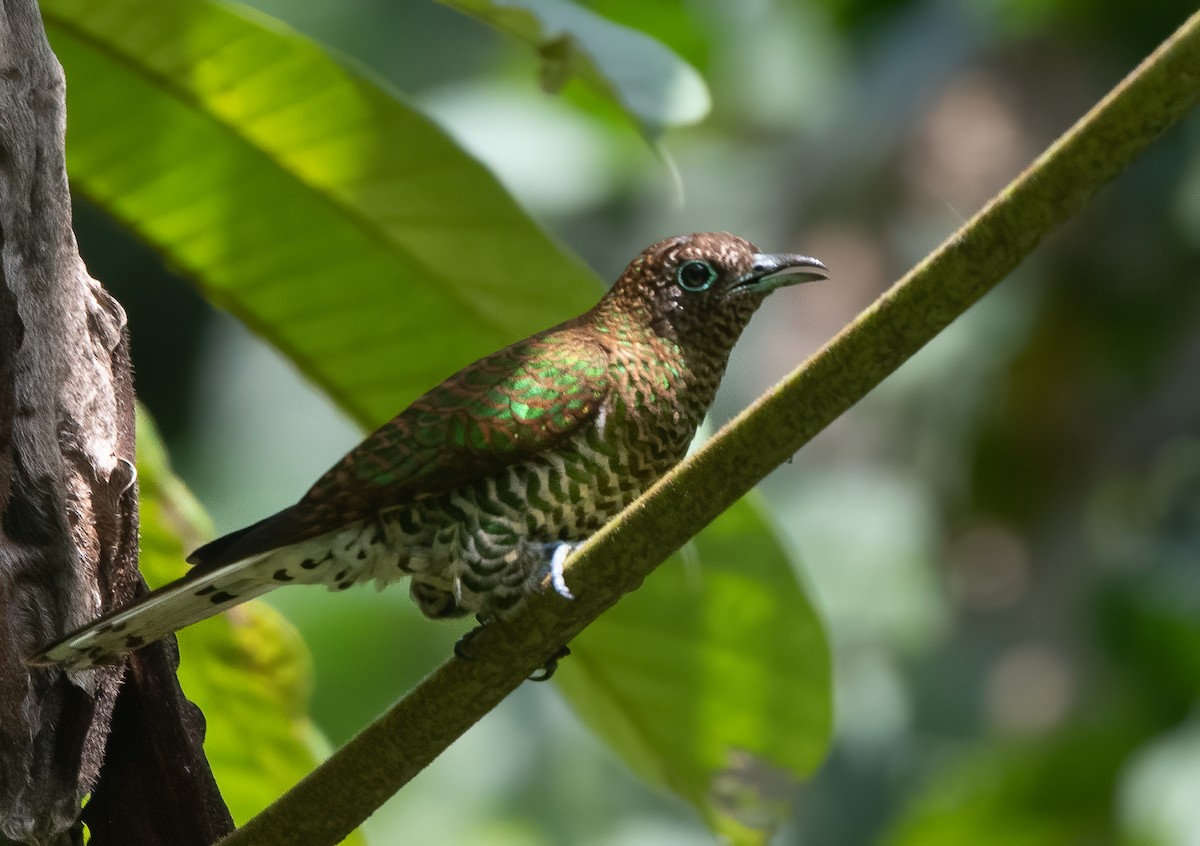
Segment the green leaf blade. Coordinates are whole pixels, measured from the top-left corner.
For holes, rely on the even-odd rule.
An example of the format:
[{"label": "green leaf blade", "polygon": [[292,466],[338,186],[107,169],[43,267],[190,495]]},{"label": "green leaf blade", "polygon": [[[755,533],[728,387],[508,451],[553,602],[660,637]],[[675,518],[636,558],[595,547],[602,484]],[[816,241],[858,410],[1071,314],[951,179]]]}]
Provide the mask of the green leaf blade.
[{"label": "green leaf blade", "polygon": [[738,842],[753,842],[773,826],[794,782],[810,774],[824,757],[830,739],[832,716],[829,652],[820,622],[799,586],[785,556],[753,500],[742,500],[699,536],[693,544],[699,565],[680,555],[663,565],[642,587],[605,614],[571,645],[573,653],[556,675],[561,690],[584,721],[648,782],[680,794],[697,807],[713,828]]},{"label": "green leaf blade", "polygon": [[51,40],[71,82],[68,102],[71,130],[68,165],[74,184],[157,248],[210,296],[283,351],[365,425],[377,424],[446,375],[446,359],[464,363],[588,307],[599,289],[596,278],[577,258],[558,248],[518,206],[489,172],[424,115],[295,33],[217,5],[190,0],[153,6],[134,0],[51,0],[42,6]]}]

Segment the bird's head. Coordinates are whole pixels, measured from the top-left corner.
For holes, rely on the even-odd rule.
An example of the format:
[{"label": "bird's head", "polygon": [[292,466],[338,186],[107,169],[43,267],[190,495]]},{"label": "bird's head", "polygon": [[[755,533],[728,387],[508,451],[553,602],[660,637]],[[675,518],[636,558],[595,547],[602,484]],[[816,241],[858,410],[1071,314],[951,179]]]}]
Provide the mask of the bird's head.
[{"label": "bird's head", "polygon": [[768,293],[782,287],[828,277],[826,267],[815,258],[794,254],[765,254],[749,241],[729,233],[699,233],[667,239],[648,247],[625,270],[606,299],[628,317],[645,323],[658,334],[685,344],[703,341],[707,345],[730,347]]}]

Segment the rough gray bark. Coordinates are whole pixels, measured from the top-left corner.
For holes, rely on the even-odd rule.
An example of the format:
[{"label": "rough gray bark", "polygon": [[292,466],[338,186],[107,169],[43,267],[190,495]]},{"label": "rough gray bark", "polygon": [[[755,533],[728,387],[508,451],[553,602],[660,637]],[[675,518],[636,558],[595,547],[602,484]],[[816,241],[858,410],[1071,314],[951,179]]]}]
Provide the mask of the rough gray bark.
[{"label": "rough gray bark", "polygon": [[203,720],[181,693],[174,675],[177,658],[173,641],[147,651],[129,665],[69,674],[55,668],[28,668],[22,659],[47,642],[144,590],[137,569],[137,503],[133,390],[124,311],[85,270],[74,239],[64,154],[65,92],[62,70],[47,42],[36,0],[0,0],[0,842],[54,845],[81,842],[80,803],[92,791],[86,817],[94,844],[208,844],[233,827],[202,753]]},{"label": "rough gray bark", "polygon": [[77,823],[81,798],[97,778],[122,669],[112,667],[71,680],[55,670],[27,670],[22,658],[57,633],[82,623],[100,611],[100,580],[114,573],[124,584],[107,586],[129,595],[136,579],[136,490],[133,484],[132,395],[122,309],[88,275],[78,255],[70,221],[70,202],[63,159],[64,85],[61,70],[46,41],[34,1],[0,3],[0,565],[0,830],[11,839],[33,843],[71,842],[62,835]]}]

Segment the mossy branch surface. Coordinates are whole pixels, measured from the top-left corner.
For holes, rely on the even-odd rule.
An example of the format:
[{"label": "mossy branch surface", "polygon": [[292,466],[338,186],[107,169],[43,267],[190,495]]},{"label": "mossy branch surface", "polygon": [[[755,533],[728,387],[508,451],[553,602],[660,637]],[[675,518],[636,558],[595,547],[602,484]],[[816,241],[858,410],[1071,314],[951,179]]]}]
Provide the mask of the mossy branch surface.
[{"label": "mossy branch surface", "polygon": [[567,578],[578,599],[570,603],[550,593],[535,597],[512,622],[485,628],[472,642],[473,661],[450,659],[299,784],[239,830],[221,841],[222,846],[306,843],[315,846],[338,843],[554,653],[744,493],[882,381],[1001,280],[1056,226],[1071,217],[1100,189],[1200,100],[1200,16],[1198,12],[986,207],[874,303],[829,344],[746,411],[594,537],[572,559]]}]

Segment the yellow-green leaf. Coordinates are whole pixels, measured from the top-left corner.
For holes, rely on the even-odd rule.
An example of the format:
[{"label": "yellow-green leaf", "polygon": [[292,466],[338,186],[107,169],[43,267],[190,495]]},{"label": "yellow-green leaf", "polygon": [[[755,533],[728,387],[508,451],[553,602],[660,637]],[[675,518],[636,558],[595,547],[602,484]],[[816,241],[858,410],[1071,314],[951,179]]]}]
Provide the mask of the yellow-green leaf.
[{"label": "yellow-green leaf", "polygon": [[361,421],[375,425],[447,375],[446,361],[463,364],[587,307],[599,290],[596,278],[580,260],[555,246],[486,169],[404,99],[275,21],[231,7],[193,0],[47,0],[41,5],[50,39],[68,78],[68,169],[73,186],[133,229],[199,285],[211,300],[234,313],[287,355]]}]

